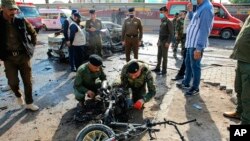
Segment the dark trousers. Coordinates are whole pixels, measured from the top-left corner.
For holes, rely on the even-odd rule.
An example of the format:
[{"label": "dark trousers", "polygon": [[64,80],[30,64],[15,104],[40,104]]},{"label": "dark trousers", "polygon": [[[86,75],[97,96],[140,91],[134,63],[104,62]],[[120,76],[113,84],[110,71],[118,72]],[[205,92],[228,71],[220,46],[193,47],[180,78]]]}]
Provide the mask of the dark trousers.
[{"label": "dark trousers", "polygon": [[237,65],[235,80],[235,90],[237,94],[237,114],[238,112],[241,116],[241,124],[250,124],[250,86],[250,63],[243,62],[238,60]]},{"label": "dark trousers", "polygon": [[185,74],[186,65],[185,64],[186,52],[186,48],[184,48],[183,53],[183,59],[181,67],[177,75],[178,76],[184,76]]},{"label": "dark trousers", "polygon": [[93,36],[95,37],[92,37],[89,41],[89,45],[90,49],[89,47],[90,52],[89,55],[96,54],[100,56],[101,58],[103,56],[102,49],[102,42],[101,37]]},{"label": "dark trousers", "polygon": [[11,89],[17,97],[21,97],[22,95],[22,94],[19,88],[19,83],[18,72],[19,72],[23,81],[24,86],[25,100],[26,104],[31,104],[33,103],[32,92],[32,84],[31,77],[32,79],[31,69],[31,65],[30,58],[25,54],[20,54],[16,56],[9,56],[7,60],[4,61],[5,70],[6,76],[8,80],[8,83]]},{"label": "dark trousers", "polygon": [[75,50],[73,46],[69,46],[71,47],[68,47],[69,57],[69,61],[71,69],[71,70],[75,70],[76,69],[75,66],[76,68],[75,63],[75,59],[74,58],[75,54]]},{"label": "dark trousers", "polygon": [[138,55],[139,43],[138,45],[139,41],[138,37],[131,38],[127,37],[125,39],[125,47],[126,61],[129,62],[130,60],[130,56],[131,50],[133,50],[134,58],[134,59],[138,59]]},{"label": "dark trousers", "polygon": [[86,51],[85,46],[71,46],[75,49],[74,50],[75,53],[73,57],[74,59],[76,69],[78,69],[81,64],[82,66],[82,64],[86,57]]},{"label": "dark trousers", "polygon": [[158,47],[157,60],[157,62],[156,69],[160,69],[161,65],[162,62],[162,72],[167,72],[168,55],[168,48],[166,47],[165,46],[166,41],[159,41],[160,43]]}]

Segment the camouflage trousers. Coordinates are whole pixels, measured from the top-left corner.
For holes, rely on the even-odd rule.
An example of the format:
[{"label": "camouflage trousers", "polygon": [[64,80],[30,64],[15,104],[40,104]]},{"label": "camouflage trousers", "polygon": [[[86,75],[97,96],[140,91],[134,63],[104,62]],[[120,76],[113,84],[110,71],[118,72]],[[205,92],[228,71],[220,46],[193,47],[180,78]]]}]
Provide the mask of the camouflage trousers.
[{"label": "camouflage trousers", "polygon": [[237,64],[236,74],[235,83],[235,90],[237,94],[237,99],[238,101],[237,106],[237,110],[236,110],[241,116],[242,125],[243,124],[250,124],[250,65],[249,63],[241,62],[243,61],[238,61]]}]

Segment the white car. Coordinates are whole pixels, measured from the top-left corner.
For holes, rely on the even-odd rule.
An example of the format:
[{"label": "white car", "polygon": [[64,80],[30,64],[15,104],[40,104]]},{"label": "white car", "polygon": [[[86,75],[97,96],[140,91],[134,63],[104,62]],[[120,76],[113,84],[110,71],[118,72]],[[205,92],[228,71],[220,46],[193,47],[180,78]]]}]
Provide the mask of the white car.
[{"label": "white car", "polygon": [[[123,45],[122,47],[121,39],[122,29],[121,25],[116,24],[108,21],[104,21],[102,22],[103,26],[103,30],[102,28],[101,33],[103,49],[104,56],[109,56],[113,53],[111,52],[116,52],[123,51],[124,49]],[[61,60],[59,61],[63,61],[68,58],[69,54],[68,53],[68,49],[65,44],[64,41],[64,37],[62,33],[54,33],[48,35],[48,51],[47,53],[48,57],[57,57]],[[88,34],[86,33],[87,47],[88,45]],[[86,24],[83,22],[81,22],[81,25],[83,26]]]}]

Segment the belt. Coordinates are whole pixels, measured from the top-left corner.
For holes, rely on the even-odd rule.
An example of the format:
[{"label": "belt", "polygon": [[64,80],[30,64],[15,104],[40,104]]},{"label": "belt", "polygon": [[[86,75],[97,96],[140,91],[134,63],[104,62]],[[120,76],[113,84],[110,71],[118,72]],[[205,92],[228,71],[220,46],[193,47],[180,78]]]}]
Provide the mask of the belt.
[{"label": "belt", "polygon": [[23,54],[25,54],[25,50],[18,50],[14,51],[7,51],[7,55],[10,56],[17,56]]},{"label": "belt", "polygon": [[126,34],[127,37],[132,38],[138,37],[138,35],[130,35]]}]

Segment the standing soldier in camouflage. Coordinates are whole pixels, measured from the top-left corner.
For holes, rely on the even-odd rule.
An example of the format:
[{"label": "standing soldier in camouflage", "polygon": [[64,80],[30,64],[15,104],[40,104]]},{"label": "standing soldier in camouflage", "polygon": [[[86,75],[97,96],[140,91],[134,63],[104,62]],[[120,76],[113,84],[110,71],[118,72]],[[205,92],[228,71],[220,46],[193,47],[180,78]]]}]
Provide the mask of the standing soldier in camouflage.
[{"label": "standing soldier in camouflage", "polygon": [[89,55],[93,54],[97,54],[102,57],[102,41],[100,33],[100,31],[102,28],[102,24],[100,20],[96,18],[95,9],[94,11],[93,9],[89,11],[91,19],[90,17],[90,19],[86,21],[86,30],[89,34],[89,43],[90,51]]},{"label": "standing soldier in camouflage", "polygon": [[[0,13],[0,60],[3,60],[5,68],[5,73],[8,80],[8,83],[11,89],[14,93],[17,99],[17,103],[22,106],[26,103],[25,108],[34,111],[38,111],[39,107],[33,104],[32,89],[32,77],[31,58],[33,55],[37,39],[37,33],[29,22],[23,18],[16,17],[15,15],[18,11],[18,7],[16,4],[15,0],[1,0],[2,10]],[[19,72],[23,82],[25,99],[25,103],[24,102],[23,95],[19,87],[19,78],[18,76]]]},{"label": "standing soldier in camouflage", "polygon": [[[128,89],[131,88],[132,90],[132,99],[134,104],[134,108],[139,109],[141,109],[144,103],[149,101],[155,94],[156,93],[156,89],[153,77],[151,72],[149,69],[148,65],[146,65],[143,61],[135,60],[132,60],[125,65],[122,69],[121,76],[121,83],[126,92],[129,93]],[[148,92],[146,92],[146,84],[147,86]]]},{"label": "standing soldier in camouflage", "polygon": [[135,18],[135,13],[134,8],[129,8],[129,18],[125,19],[122,29],[122,42],[123,46],[125,46],[126,61],[129,62],[130,60],[130,54],[132,49],[134,54],[134,59],[138,59],[138,53],[139,45],[141,45],[141,42],[143,33],[143,29],[142,24],[140,18],[136,17]]},{"label": "standing soldier in camouflage", "polygon": [[250,51],[250,39],[249,41],[250,35],[250,16],[248,16],[239,34],[236,39],[234,49],[232,54],[230,58],[237,60],[237,64],[235,80],[234,86],[237,98],[237,106],[235,110],[233,111],[225,112],[222,114],[226,117],[240,119],[241,121],[240,125],[249,125],[250,123],[250,86],[249,88],[250,80],[250,55],[249,57]]},{"label": "standing soldier in camouflage", "polygon": [[101,66],[102,64],[102,58],[99,56],[95,54],[94,54],[89,57],[89,62],[82,65],[81,65],[77,71],[74,83],[74,90],[75,98],[79,101],[79,105],[82,106],[84,105],[85,100],[85,96],[86,96],[91,99],[93,99],[95,96],[98,88],[102,87],[101,86],[102,81],[106,80],[106,76]]},{"label": "standing soldier in camouflage", "polygon": [[179,15],[180,15],[180,16],[176,23],[176,28],[175,35],[176,39],[175,48],[176,49],[174,53],[174,57],[178,57],[176,55],[179,42],[180,44],[181,42],[181,52],[182,56],[185,48],[185,38],[183,33],[184,21],[186,15],[186,11],[181,11]]},{"label": "standing soldier in camouflage", "polygon": [[[157,64],[156,68],[151,71],[153,71],[159,73],[157,74],[165,75],[167,72],[168,53],[168,49],[171,42],[171,41],[173,34],[173,27],[172,23],[166,16],[168,11],[166,7],[165,6],[161,8],[160,9],[160,13],[161,23],[160,27],[158,43],[157,44],[158,48],[157,59]],[[160,69],[161,63],[162,62],[162,70],[160,73]],[[160,60],[162,60],[163,57],[163,62]]]}]

